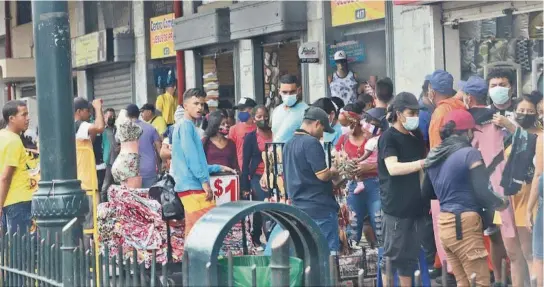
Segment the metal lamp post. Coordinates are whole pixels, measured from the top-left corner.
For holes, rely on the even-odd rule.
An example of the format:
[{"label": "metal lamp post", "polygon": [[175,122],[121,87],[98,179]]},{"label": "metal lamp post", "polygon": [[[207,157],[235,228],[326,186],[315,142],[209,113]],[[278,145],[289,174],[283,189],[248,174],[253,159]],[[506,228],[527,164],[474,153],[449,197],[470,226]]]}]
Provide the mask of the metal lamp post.
[{"label": "metal lamp post", "polygon": [[[33,29],[35,50],[37,98],[38,106],[41,179],[39,183],[39,188],[32,199],[32,212],[35,217],[41,234],[60,235],[63,227],[75,217],[82,218],[89,211],[88,200],[77,177],[74,123],[73,112],[71,53],[71,43],[67,5],[67,1],[32,1]],[[72,242],[63,242],[63,248],[75,247],[82,236],[81,220],[78,220]],[[62,264],[67,267],[72,264]]]}]

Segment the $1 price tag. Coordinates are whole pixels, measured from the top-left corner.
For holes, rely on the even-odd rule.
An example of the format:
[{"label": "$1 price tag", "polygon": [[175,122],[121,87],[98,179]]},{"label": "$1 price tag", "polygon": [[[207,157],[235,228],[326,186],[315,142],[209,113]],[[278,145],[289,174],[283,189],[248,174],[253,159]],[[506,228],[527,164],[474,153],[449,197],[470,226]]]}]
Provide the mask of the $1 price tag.
[{"label": "$1 price tag", "polygon": [[239,179],[237,175],[220,175],[218,176],[211,176],[210,181],[212,190],[214,193],[215,200],[217,206],[229,202],[238,201],[239,187]]}]

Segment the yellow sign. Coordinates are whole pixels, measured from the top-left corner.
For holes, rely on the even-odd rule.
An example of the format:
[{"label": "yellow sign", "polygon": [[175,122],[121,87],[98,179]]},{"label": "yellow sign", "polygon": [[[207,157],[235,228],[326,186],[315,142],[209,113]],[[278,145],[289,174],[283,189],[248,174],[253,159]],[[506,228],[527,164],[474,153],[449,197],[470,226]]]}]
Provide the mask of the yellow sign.
[{"label": "yellow sign", "polygon": [[96,32],[77,37],[72,40],[72,67],[76,68],[79,67],[83,67],[94,64],[106,61],[107,59],[106,40],[106,30]]},{"label": "yellow sign", "polygon": [[385,1],[356,0],[331,0],[331,12],[332,26],[339,26],[373,20],[385,18]]},{"label": "yellow sign", "polygon": [[173,21],[175,17],[173,13],[155,17],[150,19],[150,41],[151,59],[156,59],[173,56],[175,55],[173,35]]}]

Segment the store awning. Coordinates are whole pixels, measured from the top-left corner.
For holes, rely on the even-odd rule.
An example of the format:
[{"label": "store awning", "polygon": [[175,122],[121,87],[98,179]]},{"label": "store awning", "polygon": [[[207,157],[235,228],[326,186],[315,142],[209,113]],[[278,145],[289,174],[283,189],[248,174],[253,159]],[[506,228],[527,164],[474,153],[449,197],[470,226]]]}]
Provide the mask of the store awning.
[{"label": "store awning", "polygon": [[34,58],[9,58],[5,59],[0,59],[0,77],[4,83],[16,82],[23,82],[34,81],[36,76],[35,67],[35,62]]}]

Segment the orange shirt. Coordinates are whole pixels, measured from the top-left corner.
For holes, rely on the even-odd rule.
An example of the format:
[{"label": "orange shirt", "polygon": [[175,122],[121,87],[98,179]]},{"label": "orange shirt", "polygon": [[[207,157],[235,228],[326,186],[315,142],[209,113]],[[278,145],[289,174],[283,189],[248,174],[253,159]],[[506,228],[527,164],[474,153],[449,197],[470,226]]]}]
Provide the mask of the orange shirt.
[{"label": "orange shirt", "polygon": [[235,143],[236,147],[237,156],[238,162],[238,166],[241,168],[243,164],[243,145],[246,134],[256,130],[256,125],[254,124],[238,123],[230,128],[229,134],[229,138]]},{"label": "orange shirt", "polygon": [[463,102],[453,97],[438,102],[436,107],[432,115],[429,128],[429,135],[430,147],[431,149],[439,145],[442,141],[440,137],[440,130],[444,123],[445,116],[452,110],[461,109],[466,109]]}]

